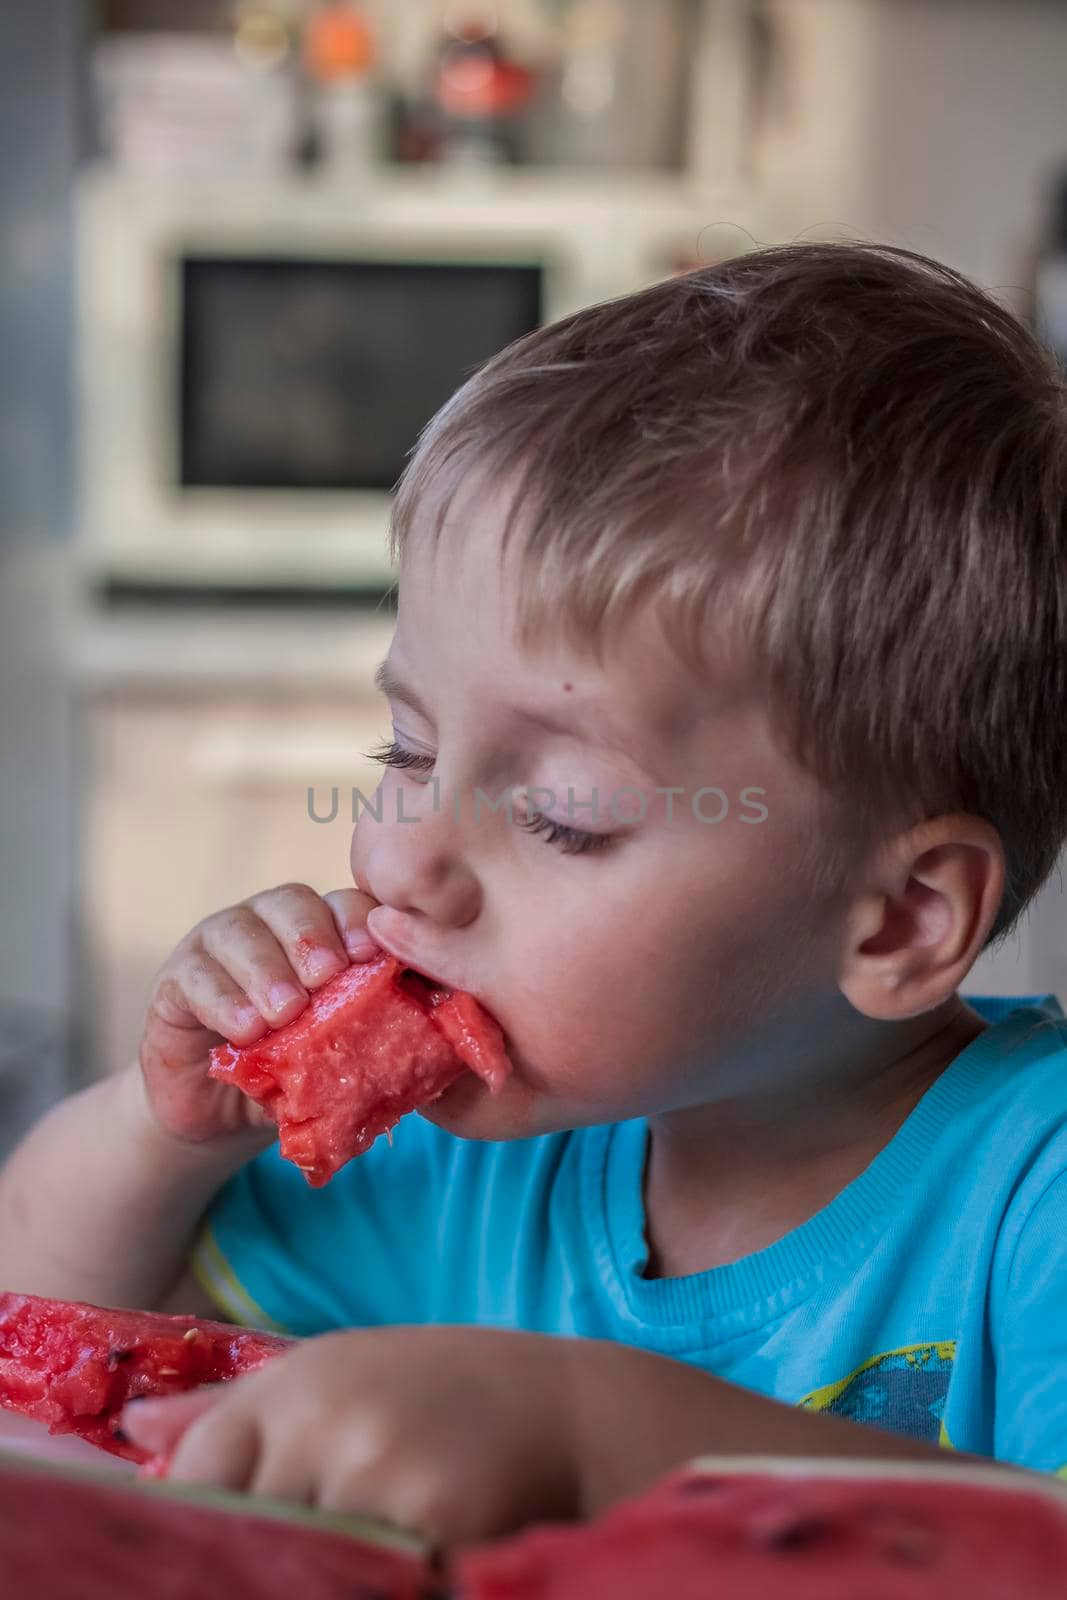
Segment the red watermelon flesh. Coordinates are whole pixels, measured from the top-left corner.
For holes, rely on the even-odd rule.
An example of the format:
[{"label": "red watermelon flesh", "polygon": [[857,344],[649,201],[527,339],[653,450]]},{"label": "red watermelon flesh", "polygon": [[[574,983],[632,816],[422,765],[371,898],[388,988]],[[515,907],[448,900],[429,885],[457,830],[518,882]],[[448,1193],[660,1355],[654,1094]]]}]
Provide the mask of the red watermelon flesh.
[{"label": "red watermelon flesh", "polygon": [[380,1525],[224,1493],[143,1483],[73,1468],[62,1469],[0,1455],[0,1594],[32,1600],[112,1600],[121,1596],[148,1596],[156,1600],[362,1600],[431,1600],[439,1593],[422,1543]]},{"label": "red watermelon flesh", "polygon": [[992,1471],[982,1483],[961,1466],[853,1474],[840,1462],[841,1475],[795,1474],[678,1472],[646,1494],[616,1506],[589,1525],[541,1527],[459,1556],[457,1571],[463,1600],[585,1600],[601,1595],[623,1600],[813,1600],[1060,1600],[1067,1594],[1067,1493],[1013,1482],[1007,1473]]},{"label": "red watermelon flesh", "polygon": [[264,1108],[279,1127],[281,1155],[300,1167],[310,1185],[320,1186],[409,1112],[434,1100],[469,1067],[495,1091],[502,1085],[510,1069],[500,1029],[472,996],[434,985],[389,956],[367,963],[353,965],[312,994],[304,1012],[291,1023],[244,1049],[226,1043],[211,1052],[210,1076],[237,1086]]},{"label": "red watermelon flesh", "polygon": [[161,1463],[128,1440],[119,1427],[122,1407],[136,1397],[171,1395],[254,1371],[293,1343],[281,1337],[202,1319],[107,1308],[9,1293],[0,1295],[0,1405],[47,1426],[52,1434],[73,1433],[100,1448],[146,1466],[149,1472],[160,1472]]},{"label": "red watermelon flesh", "polygon": [[479,1076],[493,1089],[499,1088],[507,1076],[509,1068],[499,1029],[475,999],[466,992],[435,988],[430,992],[431,1020],[449,1042],[462,1062]]}]

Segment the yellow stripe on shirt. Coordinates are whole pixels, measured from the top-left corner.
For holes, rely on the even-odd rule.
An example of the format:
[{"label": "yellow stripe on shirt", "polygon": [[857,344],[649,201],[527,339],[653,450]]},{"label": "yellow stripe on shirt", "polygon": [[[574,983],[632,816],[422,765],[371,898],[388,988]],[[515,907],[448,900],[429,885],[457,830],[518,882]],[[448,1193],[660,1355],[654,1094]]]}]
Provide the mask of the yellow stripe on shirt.
[{"label": "yellow stripe on shirt", "polygon": [[206,1224],[196,1242],[189,1262],[195,1279],[230,1321],[266,1331],[287,1334],[291,1331],[271,1317],[251,1296],[240,1282],[222,1251],[210,1225]]}]

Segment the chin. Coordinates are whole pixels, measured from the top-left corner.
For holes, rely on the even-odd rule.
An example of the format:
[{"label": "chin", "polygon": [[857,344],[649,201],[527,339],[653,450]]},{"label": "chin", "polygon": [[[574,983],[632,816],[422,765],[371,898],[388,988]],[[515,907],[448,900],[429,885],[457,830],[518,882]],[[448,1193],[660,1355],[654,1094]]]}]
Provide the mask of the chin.
[{"label": "chin", "polygon": [[492,1094],[480,1079],[468,1072],[458,1079],[436,1099],[420,1109],[418,1114],[435,1126],[458,1137],[485,1140],[506,1140],[528,1137],[544,1130],[531,1124],[535,1098],[511,1078],[497,1094]]}]

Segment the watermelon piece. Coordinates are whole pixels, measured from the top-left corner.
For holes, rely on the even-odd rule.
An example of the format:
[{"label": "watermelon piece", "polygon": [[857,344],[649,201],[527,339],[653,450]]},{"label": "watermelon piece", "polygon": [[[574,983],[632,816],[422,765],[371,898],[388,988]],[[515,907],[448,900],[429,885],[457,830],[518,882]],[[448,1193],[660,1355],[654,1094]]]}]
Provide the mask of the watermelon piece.
[{"label": "watermelon piece", "polygon": [[74,1434],[111,1453],[143,1465],[150,1474],[160,1476],[166,1465],[129,1441],[120,1427],[121,1410],[128,1400],[145,1396],[166,1396],[252,1372],[294,1343],[278,1336],[193,1317],[110,1309],[19,1294],[0,1293],[0,1405],[47,1426],[52,1434]]},{"label": "watermelon piece", "polygon": [[452,1046],[461,1062],[484,1080],[492,1090],[498,1090],[505,1080],[510,1069],[499,1028],[469,993],[436,988],[430,992],[431,1020]]},{"label": "watermelon piece", "polygon": [[472,996],[435,985],[387,955],[368,963],[354,964],[312,994],[302,1015],[251,1046],[220,1045],[211,1052],[210,1076],[236,1086],[258,1103],[279,1126],[281,1156],[299,1166],[311,1186],[323,1186],[338,1170],[396,1124],[403,1115],[438,1098],[466,1069],[474,1070],[495,1093],[510,1071],[500,1028]]},{"label": "watermelon piece", "polygon": [[874,1462],[773,1461],[745,1470],[733,1459],[714,1471],[697,1464],[672,1475],[652,1490],[612,1508],[590,1525],[543,1526],[459,1555],[456,1569],[463,1600],[583,1600],[602,1595],[618,1600],[712,1600],[943,1600],[1062,1600],[1067,1593],[1067,1491],[1042,1478],[953,1466]]},{"label": "watermelon piece", "polygon": [[113,1600],[119,1596],[146,1595],[158,1600],[328,1600],[436,1600],[440,1592],[424,1544],[384,1525],[223,1492],[165,1485],[0,1455],[0,1594],[32,1600]]}]

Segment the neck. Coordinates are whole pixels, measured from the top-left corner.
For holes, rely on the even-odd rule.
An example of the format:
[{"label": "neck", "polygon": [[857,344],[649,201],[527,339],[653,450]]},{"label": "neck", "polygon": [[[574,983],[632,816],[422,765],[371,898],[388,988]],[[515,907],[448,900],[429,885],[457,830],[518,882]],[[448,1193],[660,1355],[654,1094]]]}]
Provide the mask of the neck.
[{"label": "neck", "polygon": [[[644,1184],[651,1276],[667,1276],[704,1270],[766,1247],[813,1215],[870,1164],[942,1071],[986,1026],[962,1000],[955,996],[937,1011],[901,1024],[874,1023],[831,1006],[832,1028],[826,1031],[813,1025],[802,1042],[780,1039],[777,1049],[765,1038],[752,1065],[752,1092],[649,1119],[652,1137]],[[779,1078],[774,1086],[762,1081],[772,1060]],[[783,1065],[787,1066],[787,1083],[780,1082]]]}]

